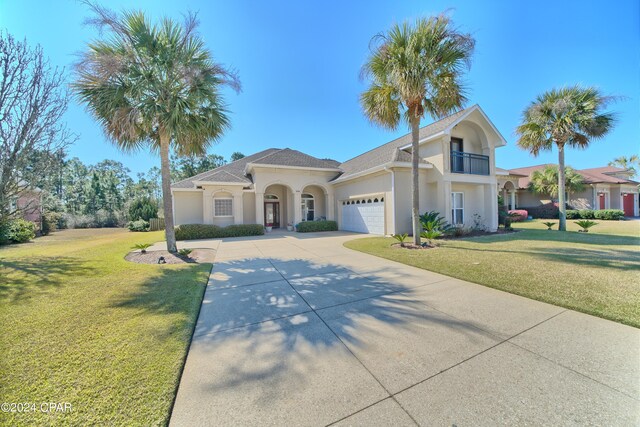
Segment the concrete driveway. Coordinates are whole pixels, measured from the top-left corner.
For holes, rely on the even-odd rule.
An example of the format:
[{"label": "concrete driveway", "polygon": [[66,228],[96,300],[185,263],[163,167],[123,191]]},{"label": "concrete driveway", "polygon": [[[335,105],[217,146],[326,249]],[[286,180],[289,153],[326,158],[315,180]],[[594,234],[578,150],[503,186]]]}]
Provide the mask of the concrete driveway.
[{"label": "concrete driveway", "polygon": [[640,330],[346,249],[342,242],[363,236],[343,233],[295,234],[280,233],[263,237],[179,243],[179,247],[210,247],[216,250],[216,262],[207,288],[171,418],[171,426],[226,425],[495,425],[640,425]]}]

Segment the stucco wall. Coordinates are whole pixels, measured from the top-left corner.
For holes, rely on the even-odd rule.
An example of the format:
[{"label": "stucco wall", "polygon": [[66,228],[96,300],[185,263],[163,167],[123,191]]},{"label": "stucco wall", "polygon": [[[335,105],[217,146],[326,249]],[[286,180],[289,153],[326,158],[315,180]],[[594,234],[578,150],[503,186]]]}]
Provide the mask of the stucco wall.
[{"label": "stucco wall", "polygon": [[334,190],[336,211],[335,213],[340,229],[342,229],[342,201],[354,196],[378,194],[385,198],[385,234],[391,234],[395,233],[394,229],[393,218],[392,181],[390,172],[381,172],[380,173],[338,184],[335,185]]},{"label": "stucco wall", "polygon": [[[396,169],[394,172],[395,202],[395,234],[412,233],[412,175],[410,169]],[[436,190],[438,184],[429,182],[437,172],[423,169],[419,175],[419,210],[420,214],[424,213],[431,210],[439,210],[439,202]]]},{"label": "stucco wall", "polygon": [[[464,195],[464,212],[463,217],[464,227],[473,227],[477,225],[476,222],[478,222],[487,228],[490,213],[485,205],[485,187],[482,185],[466,184],[452,183],[451,188],[451,192],[462,192]],[[495,202],[497,205],[497,200]]]},{"label": "stucco wall", "polygon": [[256,222],[255,213],[256,215],[255,204],[255,193],[251,192],[243,192],[243,203],[244,207],[243,212],[243,222],[246,224],[255,224]]},{"label": "stucco wall", "polygon": [[187,192],[183,191],[177,191],[173,193],[174,219],[175,225],[186,224],[203,223],[203,197],[201,191],[191,191]]}]

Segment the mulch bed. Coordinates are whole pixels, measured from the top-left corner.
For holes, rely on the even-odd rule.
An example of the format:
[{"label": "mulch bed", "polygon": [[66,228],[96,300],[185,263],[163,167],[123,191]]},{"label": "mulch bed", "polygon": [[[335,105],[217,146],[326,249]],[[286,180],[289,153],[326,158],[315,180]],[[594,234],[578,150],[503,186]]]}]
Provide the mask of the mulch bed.
[{"label": "mulch bed", "polygon": [[129,253],[124,257],[127,261],[144,264],[158,264],[159,257],[163,256],[167,264],[205,263],[213,263],[215,256],[215,250],[211,249],[194,249],[189,256],[182,256],[178,254],[173,254],[165,250],[155,251],[146,251],[146,253],[142,253],[139,251],[134,251]]},{"label": "mulch bed", "polygon": [[430,249],[434,249],[437,247],[435,246],[428,246],[416,245],[412,243],[405,243],[402,247],[400,243],[391,244],[393,248],[404,249],[419,250]]}]

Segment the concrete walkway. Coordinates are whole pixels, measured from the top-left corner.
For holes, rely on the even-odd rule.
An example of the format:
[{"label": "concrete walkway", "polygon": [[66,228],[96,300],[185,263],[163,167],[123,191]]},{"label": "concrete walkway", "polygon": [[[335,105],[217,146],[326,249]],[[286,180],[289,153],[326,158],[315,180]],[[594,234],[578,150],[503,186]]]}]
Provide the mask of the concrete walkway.
[{"label": "concrete walkway", "polygon": [[263,237],[178,243],[180,247],[211,247],[218,252],[195,331],[170,422],[172,426],[229,425],[454,425],[640,425],[640,333],[637,329],[353,251],[343,248],[343,241],[363,236],[343,233],[298,234],[276,233]]}]

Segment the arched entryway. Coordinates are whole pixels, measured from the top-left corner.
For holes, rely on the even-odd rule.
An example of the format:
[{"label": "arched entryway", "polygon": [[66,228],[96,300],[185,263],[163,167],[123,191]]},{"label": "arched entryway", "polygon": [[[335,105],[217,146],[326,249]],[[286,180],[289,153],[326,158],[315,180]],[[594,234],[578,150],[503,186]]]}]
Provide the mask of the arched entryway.
[{"label": "arched entryway", "polygon": [[307,185],[302,189],[300,206],[296,208],[300,209],[300,217],[302,221],[310,221],[327,219],[328,211],[328,199],[326,190],[322,187],[318,185]]},{"label": "arched entryway", "polygon": [[503,199],[504,207],[508,209],[516,209],[516,189],[514,184],[510,181],[506,181],[503,187],[502,194]]},{"label": "arched entryway", "polygon": [[265,226],[276,228],[284,227],[293,222],[293,217],[290,212],[293,199],[293,192],[288,186],[281,184],[273,184],[266,187],[264,195],[260,201],[256,199],[256,203],[262,203],[262,219]]}]

